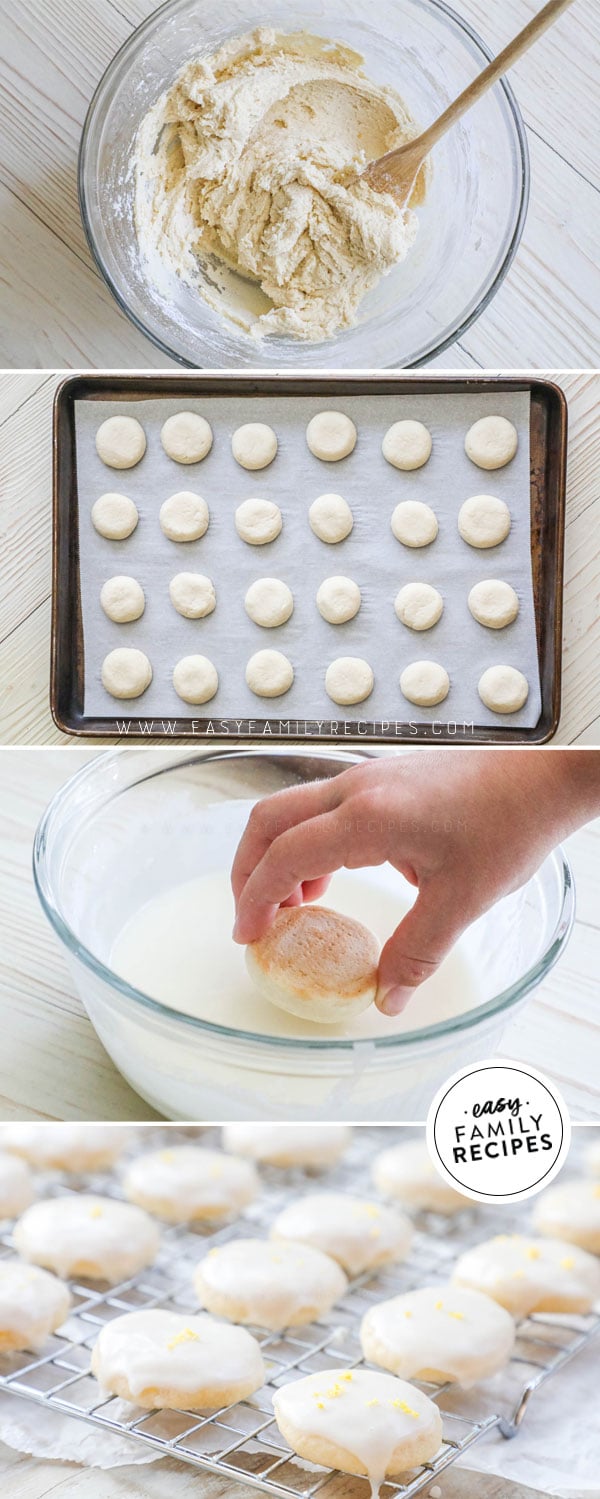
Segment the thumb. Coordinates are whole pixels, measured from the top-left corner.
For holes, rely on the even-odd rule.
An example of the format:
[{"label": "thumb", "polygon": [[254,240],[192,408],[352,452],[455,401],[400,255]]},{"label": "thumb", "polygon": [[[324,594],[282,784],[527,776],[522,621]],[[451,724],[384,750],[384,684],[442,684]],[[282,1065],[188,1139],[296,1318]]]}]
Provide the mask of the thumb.
[{"label": "thumb", "polygon": [[380,956],[378,990],[376,998],[377,1007],[386,1015],[397,1015],[405,1008],[419,985],[434,973],[466,925],[460,906],[460,898],[444,883],[434,881],[422,887],[415,903],[384,946]]}]

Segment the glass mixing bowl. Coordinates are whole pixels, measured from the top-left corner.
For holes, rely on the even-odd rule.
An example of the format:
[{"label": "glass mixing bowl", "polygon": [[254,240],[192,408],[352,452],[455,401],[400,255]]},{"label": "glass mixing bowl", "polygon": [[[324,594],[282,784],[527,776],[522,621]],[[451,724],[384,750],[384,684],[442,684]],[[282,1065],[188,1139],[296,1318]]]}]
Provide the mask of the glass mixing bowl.
[{"label": "glass mixing bowl", "polygon": [[[241,1031],[181,1013],[152,1000],[110,971],[110,954],[115,938],[134,911],[151,898],[200,874],[228,870],[251,804],[258,798],[289,785],[338,774],[360,757],[340,753],[279,750],[200,752],[196,749],[141,750],[119,749],[98,757],[64,786],[50,804],[38,828],[34,848],[34,873],[43,907],[65,951],[78,992],[104,1047],[133,1088],[166,1117],[196,1121],[283,1119],[393,1120],[423,1118],[437,1088],[452,1071],[496,1052],[506,1026],[555,963],[569,938],[574,912],[573,877],[562,851],[556,849],[522,890],[502,900],[460,938],[465,959],[476,976],[479,1005],[457,1017],[413,1031],[366,1040],[275,1037]],[[399,874],[385,865],[384,877],[402,900],[408,887]]]},{"label": "glass mixing bowl", "polygon": [[[396,88],[420,126],[428,125],[485,65],[491,54],[476,33],[441,0],[376,0],[367,7],[359,0],[266,0],[266,8],[251,0],[169,0],[136,31],[112,61],[93,98],[83,134],[80,158],[80,198],[84,225],[99,268],[125,313],[166,354],[192,367],[369,368],[414,365],[428,361],[459,337],[489,302],[508,270],[519,243],[527,208],[530,174],[525,131],[513,93],[505,80],[497,84],[447,135],[434,152],[432,179],[425,204],[419,209],[420,227],[415,249],[364,300],[357,326],[323,343],[307,343],[276,337],[258,341],[210,308],[195,289],[161,267],[157,284],[150,279],[138,251],[134,222],[134,149],[138,128],[145,114],[191,57],[211,53],[226,39],[261,25],[288,31],[303,30],[345,42],[362,54],[369,78]],[[236,277],[240,302],[248,301],[250,286]]]}]

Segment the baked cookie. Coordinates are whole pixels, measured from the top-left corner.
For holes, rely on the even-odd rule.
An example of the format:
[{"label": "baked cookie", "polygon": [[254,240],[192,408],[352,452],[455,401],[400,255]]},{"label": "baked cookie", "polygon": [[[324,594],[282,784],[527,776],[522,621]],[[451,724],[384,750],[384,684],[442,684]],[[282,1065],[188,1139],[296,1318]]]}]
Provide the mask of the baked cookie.
[{"label": "baked cookie", "polygon": [[509,1361],[515,1340],[515,1324],[508,1312],[488,1296],[478,1291],[444,1284],[413,1291],[374,1305],[363,1318],[360,1337],[365,1358],[402,1377],[441,1383],[448,1381],[468,1387],[497,1373]]},{"label": "baked cookie", "polygon": [[234,1322],[255,1325],[275,1331],[313,1321],[327,1314],[335,1303],[343,1297],[348,1287],[346,1276],[338,1264],[327,1255],[309,1245],[282,1241],[278,1243],[257,1239],[235,1239],[210,1250],[194,1272],[194,1285],[201,1304],[210,1312]]},{"label": "baked cookie", "polygon": [[29,1170],[24,1161],[11,1154],[0,1152],[0,1220],[13,1219],[21,1214],[33,1200],[33,1187]]},{"label": "baked cookie", "polygon": [[296,1453],[309,1462],[369,1478],[375,1492],[385,1477],[400,1474],[429,1461],[437,1454],[442,1441],[442,1420],[438,1408],[423,1392],[391,1375],[362,1369],[339,1368],[287,1383],[276,1391],[273,1402],[275,1420],[282,1435]]},{"label": "baked cookie", "polygon": [[146,1408],[218,1409],[246,1398],[258,1390],[265,1381],[265,1370],[259,1344],[245,1329],[223,1324],[204,1314],[190,1317],[160,1309],[125,1314],[106,1324],[102,1329],[93,1350],[91,1369],[104,1391]]},{"label": "baked cookie", "polygon": [[349,1145],[352,1133],[351,1128],[345,1125],[234,1123],[223,1127],[223,1144],[225,1149],[259,1162],[284,1168],[300,1167],[313,1171],[327,1170],[335,1164]]},{"label": "baked cookie", "polygon": [[0,1133],[0,1148],[21,1157],[39,1169],[55,1169],[70,1173],[79,1173],[108,1169],[119,1159],[132,1138],[131,1131],[123,1126],[106,1124],[66,1123],[30,1124],[7,1124]]},{"label": "baked cookie", "polygon": [[272,1227],[271,1237],[312,1245],[334,1258],[351,1277],[384,1264],[405,1260],[412,1238],[412,1227],[409,1221],[393,1208],[346,1194],[332,1192],[311,1194],[296,1199],[278,1215]]},{"label": "baked cookie", "polygon": [[586,1168],[590,1175],[594,1177],[600,1178],[600,1131],[596,1131],[597,1138],[594,1138],[587,1148],[584,1156]]},{"label": "baked cookie", "polygon": [[129,1166],[123,1185],[126,1196],[135,1203],[169,1222],[185,1222],[199,1220],[216,1221],[236,1217],[258,1195],[260,1184],[255,1168],[248,1162],[215,1150],[193,1145],[180,1145],[140,1155]]},{"label": "baked cookie", "polygon": [[130,1278],[154,1261],[159,1247],[159,1230],[146,1213],[128,1203],[87,1193],[38,1201],[28,1208],[15,1226],[13,1238],[16,1249],[24,1259],[52,1270],[62,1277],[80,1277],[115,1284]]},{"label": "baked cookie", "polygon": [[555,1186],[541,1194],[535,1204],[532,1221],[535,1232],[572,1243],[589,1252],[600,1255],[600,1182],[581,1178]]},{"label": "baked cookie", "polygon": [[317,1024],[341,1024],[366,1009],[374,1000],[377,990],[380,943],[372,932],[354,919],[321,905],[306,904],[293,907],[280,907],[268,932],[246,948],[246,965],[250,976],[263,997],[279,1008]]},{"label": "baked cookie", "polygon": [[396,1145],[385,1150],[375,1157],[372,1168],[372,1174],[375,1185],[382,1194],[396,1199],[409,1210],[433,1212],[450,1215],[469,1207],[469,1201],[447,1183],[437,1172],[430,1157],[425,1141],[418,1140]]},{"label": "baked cookie", "polygon": [[45,1270],[12,1259],[0,1261],[0,1353],[25,1349],[37,1350],[42,1348],[50,1334],[66,1320],[71,1302],[69,1289]]},{"label": "baked cookie", "polygon": [[466,1251],[458,1260],[453,1275],[454,1283],[482,1291],[506,1308],[515,1317],[525,1317],[533,1313],[587,1313],[600,1296],[600,1264],[590,1255],[572,1244],[556,1239],[529,1238],[521,1235],[501,1235],[486,1241]]}]

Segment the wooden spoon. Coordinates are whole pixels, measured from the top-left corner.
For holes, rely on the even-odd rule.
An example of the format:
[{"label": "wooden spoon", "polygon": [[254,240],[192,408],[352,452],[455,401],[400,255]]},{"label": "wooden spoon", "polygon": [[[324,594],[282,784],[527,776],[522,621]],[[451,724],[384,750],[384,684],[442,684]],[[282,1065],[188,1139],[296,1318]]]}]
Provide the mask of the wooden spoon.
[{"label": "wooden spoon", "polygon": [[484,95],[487,91],[532,45],[575,0],[549,0],[531,21],[428,128],[417,137],[369,164],[362,176],[377,192],[386,192],[392,195],[400,207],[406,207],[410,200],[418,177],[431,150],[463,114]]}]

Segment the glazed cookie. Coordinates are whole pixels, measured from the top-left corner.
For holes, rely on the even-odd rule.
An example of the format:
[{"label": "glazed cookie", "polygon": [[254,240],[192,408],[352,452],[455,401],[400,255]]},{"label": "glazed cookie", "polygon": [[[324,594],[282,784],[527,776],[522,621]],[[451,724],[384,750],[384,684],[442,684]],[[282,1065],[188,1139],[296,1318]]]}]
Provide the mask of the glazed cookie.
[{"label": "glazed cookie", "polygon": [[91,512],[92,523],[98,534],[110,540],[125,540],[132,534],[138,525],[139,514],[135,503],[126,496],[112,492],[101,495],[95,503]]},{"label": "glazed cookie", "polygon": [[262,1386],[266,1376],[259,1344],[245,1329],[230,1326],[204,1314],[189,1317],[161,1309],[124,1314],[103,1326],[93,1350],[91,1368],[103,1391],[147,1409],[217,1409],[248,1398]]},{"label": "glazed cookie", "polygon": [[293,666],[287,657],[280,652],[266,649],[255,653],[247,663],[245,677],[247,685],[257,696],[271,698],[280,696],[287,692],[292,685],[294,678]]},{"label": "glazed cookie", "polygon": [[270,426],[262,423],[251,423],[241,426],[234,434],[232,440],[232,453],[237,463],[245,469],[253,471],[265,468],[273,461],[277,453],[278,445],[276,434]]},{"label": "glazed cookie", "polygon": [[199,539],[206,533],[210,520],[209,508],[204,498],[192,492],[181,491],[171,495],[162,505],[159,514],[159,523],[164,535],[170,540],[179,543],[189,543]]},{"label": "glazed cookie", "polygon": [[145,611],[145,597],[143,589],[137,580],[125,575],[116,575],[106,581],[102,588],[100,595],[101,606],[108,618],[117,623],[126,623],[140,618]]},{"label": "glazed cookie", "polygon": [[338,625],[346,622],[355,617],[360,609],[362,601],[360,587],[352,580],[342,576],[333,576],[323,581],[318,590],[316,600],[318,609],[323,619],[332,624]]},{"label": "glazed cookie", "polygon": [[284,1242],[277,1243],[256,1239],[238,1239],[211,1250],[194,1271],[194,1286],[202,1306],[212,1313],[234,1322],[254,1325],[274,1331],[307,1323],[328,1314],[335,1303],[343,1297],[348,1287],[346,1276],[338,1264],[327,1255],[309,1245]]},{"label": "glazed cookie", "polygon": [[181,616],[192,619],[204,618],[211,614],[216,606],[216,592],[211,579],[202,574],[185,572],[176,575],[169,584],[169,595],[174,608]]},{"label": "glazed cookie", "polygon": [[589,1254],[570,1243],[557,1239],[529,1238],[518,1235],[502,1235],[484,1242],[466,1251],[457,1261],[453,1277],[455,1284],[477,1289],[489,1295],[516,1318],[525,1317],[533,1313],[587,1313],[600,1296],[600,1263]]},{"label": "glazed cookie", "polygon": [[215,696],[219,686],[219,677],[216,669],[210,658],[197,654],[182,658],[176,665],[173,672],[173,685],[177,694],[184,702],[197,705],[208,702]]},{"label": "glazed cookie", "polygon": [[312,1194],[297,1198],[276,1218],[271,1231],[272,1238],[309,1244],[329,1255],[352,1277],[385,1264],[403,1261],[407,1256],[412,1240],[412,1225],[396,1209],[346,1194],[331,1192]]},{"label": "glazed cookie", "polygon": [[225,1125],[223,1131],[223,1143],[226,1150],[248,1157],[257,1162],[285,1168],[301,1167],[313,1171],[326,1170],[335,1165],[349,1144],[352,1132],[349,1126],[343,1125],[244,1123]]},{"label": "glazed cookie", "polygon": [[534,1230],[538,1233],[572,1243],[589,1252],[600,1255],[600,1182],[579,1178],[553,1187],[539,1196],[535,1205],[532,1219]]},{"label": "glazed cookie", "polygon": [[34,1167],[42,1170],[53,1169],[74,1173],[98,1171],[110,1168],[121,1156],[132,1138],[132,1130],[120,1125],[85,1123],[25,1123],[5,1125],[0,1132],[0,1148],[22,1157]]},{"label": "glazed cookie", "polygon": [[13,1237],[16,1249],[24,1259],[52,1270],[62,1277],[81,1277],[115,1284],[134,1276],[139,1270],[153,1263],[159,1248],[159,1229],[145,1213],[128,1203],[89,1194],[74,1194],[68,1197],[56,1197],[35,1203],[28,1208],[15,1227]]},{"label": "glazed cookie", "polygon": [[519,611],[519,599],[511,585],[501,580],[485,580],[473,586],[468,595],[468,606],[472,615],[480,624],[492,629],[502,629],[514,621]]},{"label": "glazed cookie", "polygon": [[486,549],[497,546],[505,540],[511,528],[511,515],[508,507],[503,500],[491,495],[477,495],[469,498],[463,503],[459,511],[458,520],[459,533],[465,542],[473,548]]},{"label": "glazed cookie", "polygon": [[518,436],[516,428],[509,420],[500,416],[489,416],[479,420],[470,427],[465,440],[465,450],[471,461],[481,468],[488,470],[495,470],[508,464],[515,456],[518,445]]},{"label": "glazed cookie", "polygon": [[168,418],[161,429],[161,442],[165,452],[172,460],[184,465],[194,464],[205,458],[212,448],[213,434],[209,423],[200,415],[189,412],[180,412]]},{"label": "glazed cookie", "polygon": [[123,1183],[125,1194],[131,1201],[170,1222],[207,1221],[211,1222],[234,1218],[256,1197],[260,1189],[260,1181],[254,1168],[249,1162],[221,1152],[194,1145],[181,1145],[140,1155],[130,1165]]},{"label": "glazed cookie", "polygon": [[438,522],[434,511],[424,502],[407,500],[398,504],[393,512],[391,523],[393,533],[397,540],[407,547],[418,548],[430,545],[438,536]]},{"label": "glazed cookie", "polygon": [[51,1333],[63,1324],[68,1315],[71,1299],[68,1288],[54,1276],[35,1266],[25,1265],[15,1259],[3,1259],[0,1263],[0,1352],[28,1349],[37,1351],[43,1347]]},{"label": "glazed cookie", "polygon": [[394,607],[398,619],[409,628],[418,632],[430,629],[438,622],[442,614],[444,605],[442,596],[437,589],[426,583],[413,582],[402,586],[396,597]]},{"label": "glazed cookie", "polygon": [[325,411],[314,416],[308,424],[306,435],[307,444],[313,455],[323,461],[330,462],[340,461],[354,451],[357,440],[357,432],[353,421],[344,414],[336,411]]},{"label": "glazed cookie", "polygon": [[440,664],[432,661],[420,660],[409,664],[402,672],[400,678],[400,690],[406,699],[417,706],[428,707],[435,706],[446,699],[450,686],[448,674]]},{"label": "glazed cookie", "polygon": [[280,908],[268,932],[246,948],[246,964],[250,975],[263,997],[285,1011],[319,1024],[341,1024],[368,1007],[377,995],[379,943],[371,931],[355,920],[321,905],[306,904],[302,906]]},{"label": "glazed cookie", "polygon": [[342,496],[335,494],[323,494],[315,499],[309,509],[309,524],[314,535],[324,542],[330,544],[340,543],[351,533],[354,523],[352,511],[348,503]]},{"label": "glazed cookie", "polygon": [[123,470],[132,468],[138,464],[145,454],[147,445],[144,430],[137,419],[124,416],[114,416],[103,423],[97,432],[96,447],[98,455],[104,464],[110,467]]},{"label": "glazed cookie", "polygon": [[282,516],[278,505],[267,499],[249,498],[238,507],[235,514],[235,526],[240,538],[249,545],[261,546],[276,540],[282,529]]},{"label": "glazed cookie", "polygon": [[283,581],[273,578],[262,578],[255,581],[246,592],[244,603],[246,612],[252,621],[264,628],[276,628],[288,621],[294,609],[294,602],[291,590]]},{"label": "glazed cookie", "polygon": [[325,687],[328,695],[334,703],[343,706],[350,706],[365,700],[370,696],[374,686],[374,675],[370,664],[361,658],[347,656],[338,658],[328,666],[325,676]]},{"label": "glazed cookie", "polygon": [[101,670],[101,680],[106,691],[112,696],[118,699],[133,699],[142,695],[151,683],[153,674],[151,664],[146,654],[138,649],[125,647],[115,649],[104,658]]},{"label": "glazed cookie", "polygon": [[469,1201],[447,1183],[437,1172],[430,1157],[425,1141],[418,1140],[392,1146],[377,1155],[373,1161],[372,1174],[375,1185],[382,1194],[398,1200],[404,1208],[417,1211],[428,1211],[449,1215],[469,1208]]},{"label": "glazed cookie", "polygon": [[488,1296],[478,1291],[449,1284],[442,1284],[413,1291],[372,1306],[363,1318],[360,1337],[365,1358],[404,1378],[441,1383],[457,1383],[466,1388],[497,1373],[509,1361],[515,1342],[515,1324],[508,1312]]},{"label": "glazed cookie", "polygon": [[30,1173],[25,1162],[16,1156],[0,1151],[0,1221],[16,1218],[32,1203],[34,1194]]},{"label": "glazed cookie", "polygon": [[402,420],[393,424],[387,431],[383,440],[382,449],[383,455],[390,464],[400,470],[411,471],[418,469],[428,462],[432,449],[432,439],[430,433],[423,423],[413,420]]},{"label": "glazed cookie", "polygon": [[300,1457],[314,1464],[369,1477],[375,1494],[386,1476],[398,1475],[430,1461],[439,1450],[443,1438],[442,1418],[436,1405],[419,1389],[391,1375],[359,1368],[352,1370],[340,1368],[317,1373],[287,1383],[276,1391],[273,1401],[275,1420],[284,1439]]},{"label": "glazed cookie", "polygon": [[487,669],[478,681],[478,692],[483,704],[495,713],[512,713],[520,710],[528,699],[529,685],[527,679],[521,671],[511,666],[496,665]]}]

